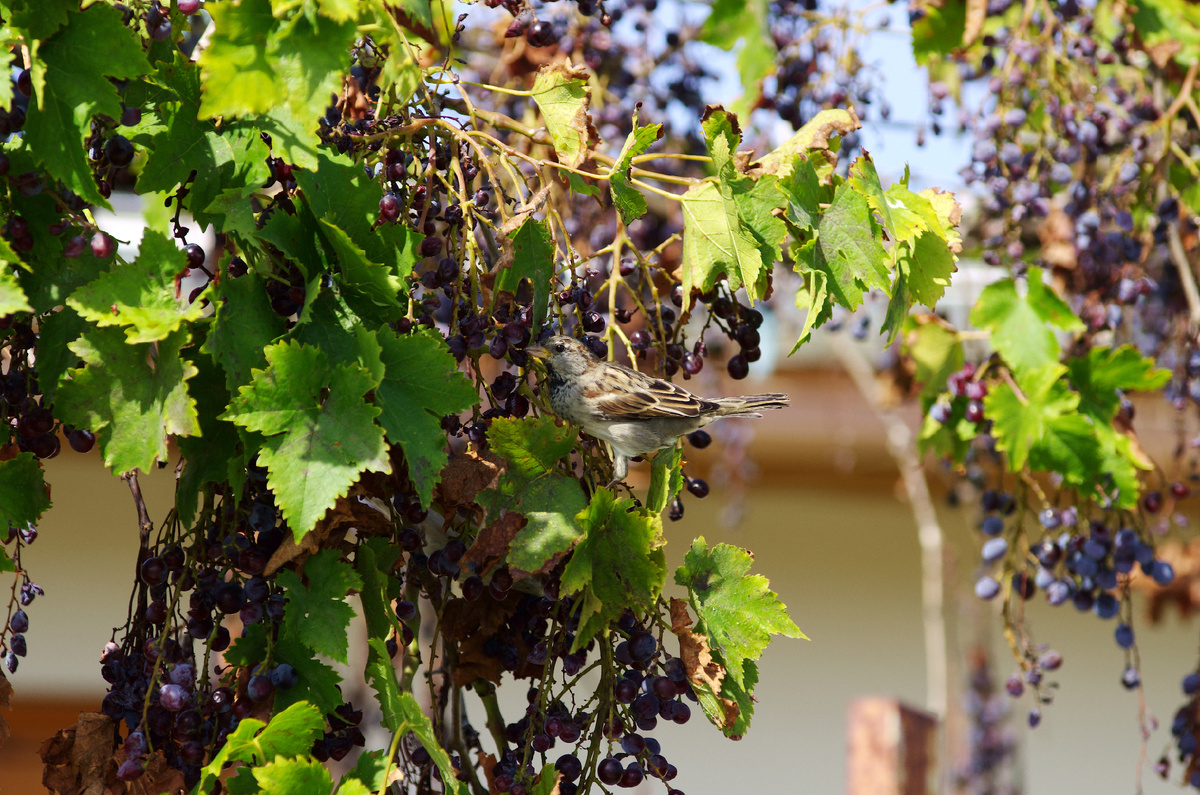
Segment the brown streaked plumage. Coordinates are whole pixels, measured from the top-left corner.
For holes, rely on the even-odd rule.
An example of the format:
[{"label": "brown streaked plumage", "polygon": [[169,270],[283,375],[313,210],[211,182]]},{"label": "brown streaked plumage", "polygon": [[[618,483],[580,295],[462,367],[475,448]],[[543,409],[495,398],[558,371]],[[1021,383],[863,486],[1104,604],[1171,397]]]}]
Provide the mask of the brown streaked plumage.
[{"label": "brown streaked plumage", "polygon": [[646,455],[670,446],[681,436],[703,427],[720,417],[761,417],[760,410],[784,408],[789,402],[788,396],[780,393],[709,399],[698,397],[680,386],[636,371],[617,363],[600,360],[580,341],[570,337],[556,336],[527,349],[528,354],[544,361],[548,372],[547,391],[551,408],[557,416],[580,427],[588,434],[609,443],[614,457],[614,483],[623,480],[627,473],[629,458]]}]

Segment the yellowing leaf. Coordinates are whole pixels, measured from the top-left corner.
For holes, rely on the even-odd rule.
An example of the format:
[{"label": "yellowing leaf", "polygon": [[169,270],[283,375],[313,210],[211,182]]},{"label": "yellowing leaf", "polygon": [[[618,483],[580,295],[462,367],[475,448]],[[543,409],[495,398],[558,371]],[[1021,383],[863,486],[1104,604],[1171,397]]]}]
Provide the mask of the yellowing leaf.
[{"label": "yellowing leaf", "polygon": [[587,72],[562,62],[543,66],[538,72],[531,93],[544,119],[560,161],[569,167],[576,167],[587,158],[598,137],[589,115],[590,91]]}]

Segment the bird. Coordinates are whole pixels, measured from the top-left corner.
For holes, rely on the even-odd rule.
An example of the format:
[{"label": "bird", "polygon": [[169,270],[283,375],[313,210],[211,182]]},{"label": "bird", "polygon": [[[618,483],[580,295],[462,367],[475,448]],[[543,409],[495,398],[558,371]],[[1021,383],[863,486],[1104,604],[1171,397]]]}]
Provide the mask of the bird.
[{"label": "bird", "polygon": [[587,434],[608,443],[613,453],[614,476],[610,487],[625,479],[630,458],[648,455],[673,445],[679,437],[701,428],[722,417],[760,418],[760,410],[785,408],[791,401],[785,393],[774,393],[718,398],[699,397],[678,385],[635,370],[618,363],[600,359],[582,342],[572,337],[559,335],[551,337],[526,349],[527,354],[543,362],[548,376],[546,386],[550,408],[558,417],[580,427]]}]

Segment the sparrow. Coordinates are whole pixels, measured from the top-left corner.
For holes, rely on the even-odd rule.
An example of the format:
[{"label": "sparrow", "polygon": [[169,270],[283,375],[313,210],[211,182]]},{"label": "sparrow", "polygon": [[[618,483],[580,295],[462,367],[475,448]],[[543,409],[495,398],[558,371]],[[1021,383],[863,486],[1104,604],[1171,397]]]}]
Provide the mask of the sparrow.
[{"label": "sparrow", "polygon": [[673,445],[679,437],[703,427],[721,417],[761,418],[760,410],[785,408],[790,403],[787,394],[776,393],[720,398],[702,398],[675,384],[634,370],[618,363],[599,359],[582,341],[566,336],[554,336],[525,350],[529,355],[543,361],[548,375],[546,386],[551,410],[560,418],[580,427],[590,436],[607,442],[613,451],[614,477],[610,487],[626,478],[630,458],[650,454]]}]

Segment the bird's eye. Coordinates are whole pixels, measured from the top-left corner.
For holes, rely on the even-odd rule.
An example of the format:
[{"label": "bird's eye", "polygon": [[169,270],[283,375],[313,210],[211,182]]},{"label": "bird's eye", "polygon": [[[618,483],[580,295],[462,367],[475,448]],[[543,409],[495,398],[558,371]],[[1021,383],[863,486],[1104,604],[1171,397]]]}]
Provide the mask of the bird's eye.
[{"label": "bird's eye", "polygon": [[555,352],[561,353],[565,351],[565,345],[561,343],[555,345]]}]

